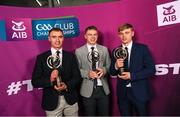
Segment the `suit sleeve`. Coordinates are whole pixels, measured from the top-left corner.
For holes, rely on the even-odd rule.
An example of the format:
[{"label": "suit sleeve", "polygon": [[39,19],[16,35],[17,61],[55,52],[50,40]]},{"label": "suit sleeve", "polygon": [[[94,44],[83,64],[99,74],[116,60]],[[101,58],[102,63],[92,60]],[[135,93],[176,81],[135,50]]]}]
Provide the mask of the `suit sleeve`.
[{"label": "suit sleeve", "polygon": [[81,57],[81,53],[77,50],[76,49],[75,54],[77,58],[78,64],[82,78],[88,78],[88,71],[84,69],[82,69]]},{"label": "suit sleeve", "polygon": [[43,68],[43,64],[42,60],[43,60],[41,56],[39,56],[41,55],[37,56],[34,68],[32,75],[32,80],[31,81],[32,85],[36,88],[39,88],[52,87],[49,76],[43,76],[43,72],[44,72]]},{"label": "suit sleeve", "polygon": [[142,61],[143,59],[142,65],[142,69],[140,69],[140,70],[136,72],[132,72],[131,75],[131,80],[134,81],[141,80],[151,77],[155,74],[155,65],[151,54],[147,46],[143,46],[143,57]]},{"label": "suit sleeve", "polygon": [[67,81],[66,83],[68,90],[68,91],[73,90],[80,86],[81,78],[80,72],[78,66],[77,60],[75,56],[74,55],[73,53],[71,60],[71,65],[73,66],[70,66],[71,68],[72,73],[70,74],[72,74],[71,77],[72,75],[71,80]]},{"label": "suit sleeve", "polygon": [[112,54],[111,62],[110,69],[110,74],[113,76],[117,76],[119,72],[117,71],[119,70],[115,69],[115,66],[116,60],[113,55],[114,51],[113,49]]},{"label": "suit sleeve", "polygon": [[104,76],[105,75],[109,72],[109,70],[111,61],[108,50],[107,49],[106,47],[105,50],[105,64],[103,64],[103,69],[105,72]]}]

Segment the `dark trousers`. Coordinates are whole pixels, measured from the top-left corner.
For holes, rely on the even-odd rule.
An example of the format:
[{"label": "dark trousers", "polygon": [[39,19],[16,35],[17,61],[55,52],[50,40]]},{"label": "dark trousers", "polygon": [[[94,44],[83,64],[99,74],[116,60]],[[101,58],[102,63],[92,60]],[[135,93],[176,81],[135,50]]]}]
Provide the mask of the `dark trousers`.
[{"label": "dark trousers", "polygon": [[132,92],[131,88],[127,88],[126,98],[122,98],[124,99],[118,97],[118,104],[120,112],[121,115],[124,116],[133,116],[133,112],[135,111],[135,114],[139,116],[146,116],[148,115],[147,110],[147,102],[143,102],[136,99],[135,98],[132,93]]},{"label": "dark trousers", "polygon": [[109,96],[107,95],[105,95],[104,91],[102,86],[99,87],[99,86],[95,89],[94,90],[92,96],[89,98],[87,98],[83,97],[83,103],[84,115],[87,116],[109,116]]}]

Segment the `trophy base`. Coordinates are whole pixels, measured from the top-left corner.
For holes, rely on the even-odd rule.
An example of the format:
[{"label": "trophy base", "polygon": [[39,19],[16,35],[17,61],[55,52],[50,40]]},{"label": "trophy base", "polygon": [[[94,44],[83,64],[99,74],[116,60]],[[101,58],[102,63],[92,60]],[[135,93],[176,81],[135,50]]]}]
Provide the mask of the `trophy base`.
[{"label": "trophy base", "polygon": [[53,85],[57,85],[55,86],[59,87],[61,86],[61,81],[60,77],[57,77],[55,81],[54,80]]},{"label": "trophy base", "polygon": [[117,73],[121,76],[124,71],[124,68],[119,68],[119,73]]}]

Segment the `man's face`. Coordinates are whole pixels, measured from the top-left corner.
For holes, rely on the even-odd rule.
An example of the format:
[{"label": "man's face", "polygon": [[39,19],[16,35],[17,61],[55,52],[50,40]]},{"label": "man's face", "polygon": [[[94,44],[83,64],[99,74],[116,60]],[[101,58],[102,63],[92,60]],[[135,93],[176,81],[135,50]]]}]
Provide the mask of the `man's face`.
[{"label": "man's face", "polygon": [[91,29],[92,30],[87,30],[87,31],[84,36],[87,41],[88,44],[95,45],[97,42],[98,37],[98,33],[97,30]]},{"label": "man's face", "polygon": [[125,45],[130,43],[131,42],[134,35],[134,31],[130,28],[126,29],[124,29],[124,30],[119,32],[118,34],[121,39],[122,43],[125,44]]},{"label": "man's face", "polygon": [[60,49],[62,46],[64,39],[63,33],[60,31],[52,31],[49,35],[48,39],[51,44],[51,48],[52,47],[55,49]]}]

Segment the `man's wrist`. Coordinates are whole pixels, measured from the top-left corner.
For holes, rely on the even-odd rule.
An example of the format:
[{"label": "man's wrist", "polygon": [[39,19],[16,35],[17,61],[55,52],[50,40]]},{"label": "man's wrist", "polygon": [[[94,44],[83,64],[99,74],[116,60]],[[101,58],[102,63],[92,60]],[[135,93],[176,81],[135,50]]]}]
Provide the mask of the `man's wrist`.
[{"label": "man's wrist", "polygon": [[118,70],[118,68],[115,63],[115,69]]}]

